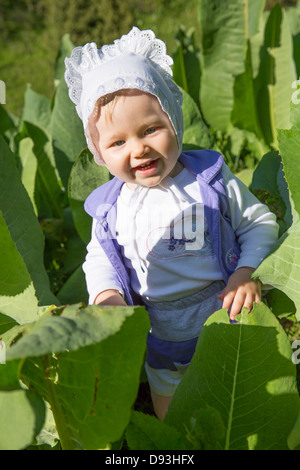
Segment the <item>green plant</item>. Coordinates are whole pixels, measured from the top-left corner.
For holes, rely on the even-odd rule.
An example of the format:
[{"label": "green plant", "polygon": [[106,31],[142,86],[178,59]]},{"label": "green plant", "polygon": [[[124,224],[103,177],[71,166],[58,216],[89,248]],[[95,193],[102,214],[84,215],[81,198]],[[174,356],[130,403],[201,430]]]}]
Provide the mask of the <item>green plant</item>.
[{"label": "green plant", "polygon": [[163,425],[158,420],[134,413],[131,424],[127,431],[127,439],[132,449],[161,449],[162,442],[160,433],[164,433],[164,426],[168,425],[170,430],[166,429],[162,449],[245,449],[288,449],[287,440],[298,416],[300,402],[295,383],[295,368],[290,358],[290,346],[283,329],[265,305],[255,306],[250,315],[247,311],[242,312],[239,324],[230,325],[226,309],[215,312],[207,321],[201,333],[192,362],[176,392]]},{"label": "green plant", "polygon": [[[297,154],[300,136],[300,109],[297,103],[288,104],[290,128],[278,130],[274,141],[261,140],[242,118],[238,127],[233,127],[232,118],[242,111],[244,118],[251,117],[253,103],[238,93],[237,80],[251,82],[246,70],[240,69],[239,77],[230,77],[228,69],[224,93],[232,90],[230,105],[221,111],[227,120],[226,127],[217,128],[207,117],[205,101],[211,100],[209,108],[223,104],[214,102],[213,90],[203,101],[203,86],[209,87],[207,63],[210,52],[199,51],[193,34],[180,29],[180,48],[175,55],[176,79],[183,88],[184,146],[191,148],[226,148],[233,167],[242,168],[235,158],[236,148],[243,149],[243,166],[247,172],[247,184],[276,214],[280,223],[280,237],[272,252],[253,274],[270,286],[261,305],[255,305],[252,312],[242,311],[238,324],[230,324],[226,310],[215,312],[204,325],[191,365],[178,388],[164,423],[142,411],[132,411],[141,381],[149,320],[143,307],[108,307],[86,306],[87,295],[81,266],[92,223],[83,210],[83,202],[90,192],[111,177],[106,169],[97,166],[86,146],[81,123],[69,98],[67,88],[62,78],[64,56],[69,55],[72,48],[68,35],[63,38],[54,73],[56,88],[52,102],[28,87],[22,116],[16,120],[0,106],[0,260],[0,346],[6,345],[6,364],[0,364],[0,449],[44,448],[51,449],[116,449],[122,447],[124,438],[129,449],[187,450],[192,449],[296,449],[300,447],[300,402],[297,387],[297,365],[293,363],[291,342],[299,337],[299,224],[300,194],[296,179],[300,169]],[[248,21],[255,30],[263,4],[257,0]],[[276,6],[268,17],[276,32],[283,21]],[[191,74],[194,66],[200,84],[190,85],[187,72]],[[219,28],[225,28],[227,15],[217,9]],[[248,57],[253,38],[250,34],[243,42]],[[201,42],[213,39],[214,52],[218,57],[214,30]],[[294,326],[287,335],[282,326],[289,322]],[[257,144],[266,150],[264,155],[256,153]],[[269,99],[277,94],[269,83]],[[271,52],[260,42],[264,54]],[[276,108],[268,107],[268,115]],[[278,62],[275,70],[284,66]],[[213,15],[209,7],[206,14]],[[245,138],[249,144],[245,151]],[[239,6],[247,5],[241,0]]]},{"label": "green plant", "polygon": [[217,145],[235,172],[244,168],[254,168],[263,155],[270,149],[278,149],[276,128],[289,128],[289,107],[293,91],[292,85],[297,78],[298,56],[293,55],[298,43],[299,26],[297,19],[299,15],[299,8],[291,8],[286,11],[277,3],[270,11],[264,11],[265,0],[250,2],[246,0],[239,0],[235,2],[200,0],[199,5],[200,20],[199,25],[201,40],[199,46],[195,39],[195,30],[184,31],[183,27],[177,36],[178,48],[175,54],[174,74],[177,81],[194,99]]}]

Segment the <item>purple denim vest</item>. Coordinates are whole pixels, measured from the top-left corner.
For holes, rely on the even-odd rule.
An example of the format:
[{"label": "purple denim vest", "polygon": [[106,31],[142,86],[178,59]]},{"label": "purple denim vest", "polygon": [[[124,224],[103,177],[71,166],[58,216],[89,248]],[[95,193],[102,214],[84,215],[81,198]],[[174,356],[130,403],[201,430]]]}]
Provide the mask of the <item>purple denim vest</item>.
[{"label": "purple denim vest", "polygon": [[[204,212],[208,225],[209,233],[214,251],[217,257],[225,283],[235,270],[240,254],[240,248],[230,222],[230,209],[221,172],[223,158],[221,154],[212,150],[197,150],[184,152],[180,155],[179,160],[197,179],[204,207]],[[130,284],[130,275],[125,266],[122,258],[121,249],[117,242],[115,230],[117,213],[116,206],[118,196],[124,182],[115,177],[113,179],[93,191],[86,200],[84,206],[86,212],[92,217],[98,221],[96,225],[96,235],[99,242],[116,272],[116,277],[119,281],[125,293],[127,303],[132,305],[141,303],[140,298],[132,290]]]}]

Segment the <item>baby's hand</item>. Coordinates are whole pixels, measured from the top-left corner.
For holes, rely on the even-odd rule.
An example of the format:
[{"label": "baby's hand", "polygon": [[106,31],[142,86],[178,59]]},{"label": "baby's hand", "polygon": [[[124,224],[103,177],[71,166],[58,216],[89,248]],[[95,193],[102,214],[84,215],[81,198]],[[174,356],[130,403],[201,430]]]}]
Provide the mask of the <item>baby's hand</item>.
[{"label": "baby's hand", "polygon": [[235,320],[236,315],[240,313],[242,307],[246,307],[251,310],[254,302],[259,303],[261,299],[261,285],[260,281],[254,281],[251,277],[252,272],[254,272],[254,269],[249,267],[241,267],[234,272],[229,278],[226,286],[218,296],[219,299],[224,301],[222,307],[229,309],[231,304],[230,319]]}]

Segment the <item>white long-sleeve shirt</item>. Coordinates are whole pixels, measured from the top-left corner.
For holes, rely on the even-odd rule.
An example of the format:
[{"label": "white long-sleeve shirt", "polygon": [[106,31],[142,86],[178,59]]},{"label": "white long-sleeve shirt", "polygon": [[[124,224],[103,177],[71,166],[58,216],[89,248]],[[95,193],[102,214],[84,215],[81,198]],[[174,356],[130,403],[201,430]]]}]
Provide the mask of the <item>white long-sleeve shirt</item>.
[{"label": "white long-sleeve shirt", "polygon": [[[130,269],[132,286],[135,292],[153,301],[174,300],[191,294],[207,286],[212,282],[223,278],[210,241],[198,184],[194,176],[185,168],[174,178],[165,178],[161,184],[151,188],[139,186],[132,190],[123,184],[117,203],[117,240],[122,249],[126,266]],[[241,253],[237,267],[248,266],[256,268],[269,252],[277,239],[278,231],[275,215],[253,195],[243,183],[231,173],[227,165],[223,164],[222,173],[230,207],[231,223],[241,246]],[[116,284],[111,264],[95,236],[95,222],[93,220],[92,237],[87,249],[86,261],[83,265],[89,294],[89,300],[91,304],[99,293],[108,289],[115,289],[122,292],[121,286]],[[174,232],[169,232],[172,225]]]}]

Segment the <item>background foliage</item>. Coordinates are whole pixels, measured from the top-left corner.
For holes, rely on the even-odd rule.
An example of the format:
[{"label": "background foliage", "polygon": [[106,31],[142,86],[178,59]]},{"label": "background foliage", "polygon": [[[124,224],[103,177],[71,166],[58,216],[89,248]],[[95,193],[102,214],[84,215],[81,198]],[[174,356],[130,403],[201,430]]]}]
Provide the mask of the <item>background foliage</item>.
[{"label": "background foliage", "polygon": [[171,53],[175,46],[175,34],[178,24],[177,18],[180,17],[180,22],[188,27],[193,25],[197,6],[197,0],[189,0],[189,9],[183,0],[129,0],[125,2],[121,0],[90,0],[86,2],[82,0],[4,0],[0,6],[0,78],[6,82],[7,88],[7,106],[10,111],[19,114],[23,105],[23,97],[27,83],[31,83],[35,90],[51,99],[54,91],[53,80],[53,70],[61,37],[66,33],[70,33],[70,38],[75,46],[83,45],[87,42],[96,42],[99,46],[103,43],[108,43],[126,33],[135,25],[141,28],[154,28],[157,35],[167,41]]},{"label": "background foliage", "polygon": [[[86,2],[82,0],[2,0],[0,6],[0,79],[5,81],[7,94],[6,106],[9,110],[18,115],[23,107],[23,98],[27,83],[31,83],[36,91],[51,99],[54,91],[53,78],[53,70],[60,41],[63,34],[69,33],[71,40],[75,46],[83,45],[87,42],[108,43],[126,32],[135,25],[141,28],[153,28],[158,36],[166,42],[170,54],[176,49],[176,33],[180,23],[188,29],[195,26],[195,34],[199,39],[200,33],[196,19],[198,15],[198,0],[129,0],[125,2],[121,0],[90,0]],[[268,10],[276,3],[288,6],[297,4],[297,0],[268,0],[265,5]]]},{"label": "background foliage", "polygon": [[[0,448],[95,449],[128,447],[134,449],[300,449],[299,366],[292,359],[294,341],[300,339],[299,238],[300,193],[298,184],[300,135],[299,63],[300,11],[298,7],[283,9],[278,2],[235,0],[206,0],[189,1],[189,9],[178,0],[133,3],[92,1],[88,10],[82,1],[57,3],[44,0],[2,1],[0,12],[3,26],[1,56],[2,72],[7,73],[7,105],[0,106],[0,344],[7,346],[6,364],[0,364]],[[83,210],[83,202],[91,191],[111,177],[106,168],[98,167],[86,147],[82,126],[63,79],[63,60],[75,46],[99,36],[104,43],[128,31],[133,23],[144,28],[151,27],[173,47],[174,78],[183,91],[184,148],[209,148],[221,151],[230,167],[258,197],[276,213],[280,228],[280,237],[272,252],[255,272],[255,276],[270,286],[261,305],[255,306],[250,315],[243,310],[238,324],[230,325],[226,311],[215,312],[205,324],[191,365],[177,390],[164,424],[149,414],[149,404],[137,400],[138,389],[146,381],[142,371],[149,321],[142,307],[108,308],[86,306],[87,296],[81,267],[92,222]],[[32,86],[24,88],[27,70]],[[178,16],[187,25],[195,28],[179,26]],[[73,30],[65,34],[67,26]]]}]

